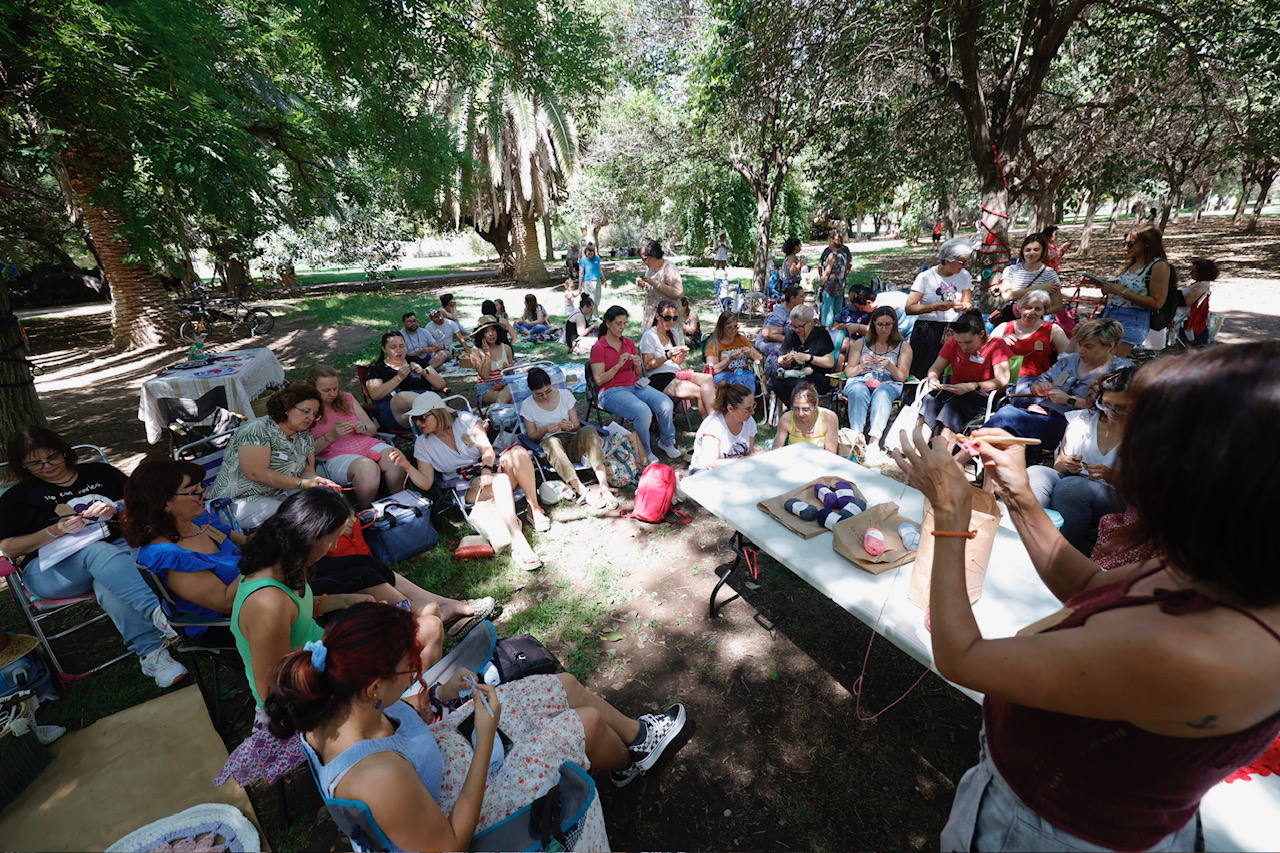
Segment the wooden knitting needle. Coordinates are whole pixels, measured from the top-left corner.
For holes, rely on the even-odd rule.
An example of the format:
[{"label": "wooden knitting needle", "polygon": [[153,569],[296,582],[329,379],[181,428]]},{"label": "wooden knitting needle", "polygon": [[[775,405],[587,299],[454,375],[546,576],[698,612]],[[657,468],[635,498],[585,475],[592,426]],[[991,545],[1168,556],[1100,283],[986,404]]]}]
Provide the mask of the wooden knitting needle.
[{"label": "wooden knitting needle", "polygon": [[992,444],[1032,446],[1037,446],[1041,444],[1041,440],[1037,438],[1014,436],[967,436],[968,440],[973,441],[985,441]]}]

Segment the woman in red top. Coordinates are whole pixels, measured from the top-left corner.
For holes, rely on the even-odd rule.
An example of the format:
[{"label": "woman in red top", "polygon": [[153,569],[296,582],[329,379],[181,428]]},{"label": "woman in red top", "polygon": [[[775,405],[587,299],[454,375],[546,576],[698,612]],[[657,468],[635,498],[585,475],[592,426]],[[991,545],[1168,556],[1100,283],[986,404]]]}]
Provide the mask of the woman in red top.
[{"label": "woman in red top", "polygon": [[[1120,451],[1120,490],[1137,520],[1130,539],[1151,544],[1154,558],[1105,572],[1065,542],[1030,491],[1022,449],[1000,446],[1001,430],[981,430],[980,454],[1043,582],[1067,607],[1010,638],[984,639],[975,619],[965,586],[965,539],[944,534],[936,539],[930,595],[931,633],[935,666],[945,678],[984,694],[985,739],[979,763],[960,782],[941,850],[1196,850],[1197,812],[1203,794],[1235,770],[1254,761],[1280,733],[1280,583],[1268,530],[1274,527],[1274,503],[1264,497],[1280,492],[1280,459],[1272,436],[1280,415],[1280,341],[1217,347],[1194,355],[1156,360],[1137,373]],[[939,532],[968,530],[971,490],[943,440],[918,440],[897,457],[912,483],[928,497]]]},{"label": "woman in red top", "polygon": [[[987,394],[1008,386],[1010,378],[1009,359],[1012,353],[1007,343],[999,337],[989,339],[982,319],[974,314],[965,314],[952,325],[954,334],[942,347],[938,357],[928,369],[927,378],[935,388],[922,400],[921,415],[924,422],[935,434],[941,432],[960,433],[971,420],[986,411]],[[950,382],[945,384],[940,377],[949,365],[951,369]]]},{"label": "woman in red top", "polygon": [[675,446],[675,429],[672,417],[674,400],[639,378],[642,361],[635,342],[624,336],[629,314],[623,307],[614,305],[605,312],[603,324],[606,332],[592,348],[590,354],[590,367],[594,381],[599,391],[599,404],[602,409],[632,421],[646,452],[648,463],[659,461],[651,446],[650,427],[654,418],[658,418],[659,432],[658,450],[670,459],[679,459],[683,455]]},{"label": "woman in red top", "polygon": [[1044,317],[1052,298],[1046,291],[1036,289],[1028,292],[1014,304],[1016,319],[1000,325],[995,329],[995,336],[1003,339],[1009,346],[1013,355],[1023,356],[1021,375],[1040,375],[1048,371],[1057,354],[1068,351],[1069,341],[1064,331],[1055,323],[1045,321]]}]

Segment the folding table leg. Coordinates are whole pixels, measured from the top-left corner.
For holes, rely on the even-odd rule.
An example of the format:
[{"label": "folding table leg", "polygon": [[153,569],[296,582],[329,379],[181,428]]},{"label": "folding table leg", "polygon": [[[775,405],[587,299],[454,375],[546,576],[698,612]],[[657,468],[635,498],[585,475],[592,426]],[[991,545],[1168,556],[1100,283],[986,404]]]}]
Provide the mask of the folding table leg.
[{"label": "folding table leg", "polygon": [[735,557],[733,562],[719,578],[711,593],[709,603],[709,617],[713,619],[717,617],[720,610],[724,606],[741,597],[737,593],[719,602],[715,601],[721,588],[729,579],[742,563],[744,558],[743,549],[743,538],[741,533],[735,532],[729,543]]}]

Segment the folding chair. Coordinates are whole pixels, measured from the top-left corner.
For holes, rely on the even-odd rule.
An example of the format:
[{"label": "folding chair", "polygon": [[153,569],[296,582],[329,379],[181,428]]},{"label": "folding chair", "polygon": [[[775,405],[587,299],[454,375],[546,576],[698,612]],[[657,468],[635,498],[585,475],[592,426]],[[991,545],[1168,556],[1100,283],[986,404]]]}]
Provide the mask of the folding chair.
[{"label": "folding chair", "polygon": [[[225,660],[229,660],[234,671],[244,672],[242,668],[237,668],[240,658],[234,642],[219,642],[216,638],[207,640],[206,635],[190,638],[183,629],[189,627],[209,627],[230,629],[230,616],[216,617],[203,617],[193,614],[180,613],[171,593],[159,577],[147,567],[138,564],[138,570],[144,580],[163,605],[170,625],[178,631],[178,641],[174,649],[178,653],[191,655],[190,668],[203,695],[215,729],[221,731],[219,664]],[[206,689],[197,661],[202,655],[210,659],[210,685]]]},{"label": "folding chair", "polygon": [[157,402],[169,434],[170,452],[174,450],[177,438],[187,442],[217,434],[229,433],[246,420],[245,415],[228,410],[226,386],[216,386],[197,399],[174,397],[159,398]]},{"label": "folding chair", "polygon": [[[85,671],[76,673],[68,672],[52,647],[52,641],[68,636],[108,617],[99,607],[96,615],[51,634],[45,633],[43,622],[82,604],[91,604],[96,607],[96,598],[92,590],[83,594],[62,598],[44,598],[36,594],[25,584],[21,569],[5,555],[0,555],[0,576],[5,579],[7,588],[29,629],[35,637],[53,667],[60,686],[84,678],[130,656],[128,649]],[[95,445],[83,444],[72,447],[76,451],[87,451],[91,456],[87,461],[107,462],[106,451]],[[10,463],[0,463],[1,471]]]}]

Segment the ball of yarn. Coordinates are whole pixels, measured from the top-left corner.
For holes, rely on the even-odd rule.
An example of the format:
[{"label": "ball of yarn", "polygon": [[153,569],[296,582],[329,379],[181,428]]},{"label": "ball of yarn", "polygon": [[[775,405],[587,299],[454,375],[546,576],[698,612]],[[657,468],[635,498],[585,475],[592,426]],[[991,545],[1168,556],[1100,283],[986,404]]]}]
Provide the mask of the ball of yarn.
[{"label": "ball of yarn", "polygon": [[914,550],[918,549],[920,541],[920,530],[918,526],[910,522],[904,522],[898,526],[897,532],[903,543],[904,548],[908,550]]},{"label": "ball of yarn", "polygon": [[863,544],[864,549],[870,556],[880,556],[886,551],[887,547],[883,533],[878,528],[869,528],[864,535]]}]

